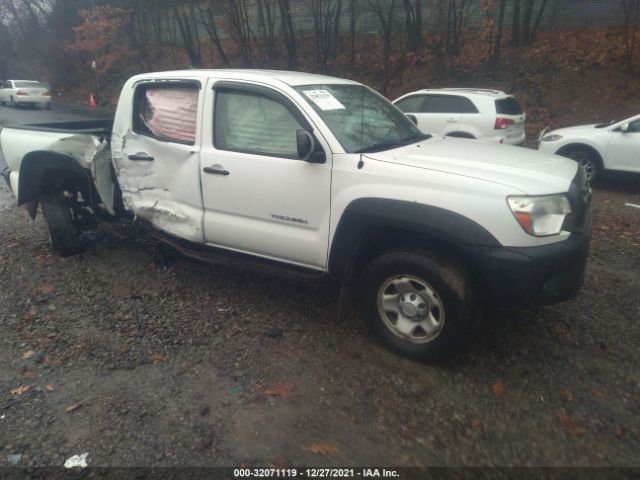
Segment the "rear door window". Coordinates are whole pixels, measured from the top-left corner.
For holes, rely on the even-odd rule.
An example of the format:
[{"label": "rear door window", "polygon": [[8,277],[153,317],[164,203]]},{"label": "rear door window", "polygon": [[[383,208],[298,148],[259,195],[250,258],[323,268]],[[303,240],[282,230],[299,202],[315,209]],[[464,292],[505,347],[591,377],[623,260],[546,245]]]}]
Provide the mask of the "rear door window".
[{"label": "rear door window", "polygon": [[408,113],[418,113],[422,112],[422,105],[424,101],[425,97],[424,95],[412,95],[414,96],[407,97],[394,104],[403,112]]},{"label": "rear door window", "polygon": [[441,95],[427,95],[422,110],[425,113],[460,113],[461,109],[459,101],[459,97],[455,96]]},{"label": "rear door window", "polygon": [[476,107],[471,100],[465,97],[458,97],[459,101],[460,108],[460,112],[468,114],[473,113],[479,113],[478,109]]},{"label": "rear door window", "polygon": [[143,84],[138,87],[135,94],[133,123],[135,132],[163,141],[173,142],[193,145],[196,139],[197,117],[199,90],[199,84],[192,82],[177,82],[170,85],[159,84],[155,85]]},{"label": "rear door window", "polygon": [[506,97],[508,98],[500,99],[495,101],[496,107],[496,111],[498,114],[511,115],[521,115],[523,112],[523,110],[517,101],[514,97]]}]

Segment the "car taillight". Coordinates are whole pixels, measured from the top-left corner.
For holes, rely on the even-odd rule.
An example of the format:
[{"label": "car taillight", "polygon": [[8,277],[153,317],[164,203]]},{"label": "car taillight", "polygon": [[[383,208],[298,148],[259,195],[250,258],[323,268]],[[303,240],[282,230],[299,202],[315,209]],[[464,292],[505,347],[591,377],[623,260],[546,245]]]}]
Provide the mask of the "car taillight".
[{"label": "car taillight", "polygon": [[510,119],[502,118],[497,118],[495,124],[495,129],[506,129],[507,127],[515,124],[515,121]]},{"label": "car taillight", "polygon": [[17,96],[27,96],[29,95],[26,91],[18,90],[16,93]]},{"label": "car taillight", "polygon": [[49,91],[45,91],[42,95],[43,96],[51,96],[50,92]]}]

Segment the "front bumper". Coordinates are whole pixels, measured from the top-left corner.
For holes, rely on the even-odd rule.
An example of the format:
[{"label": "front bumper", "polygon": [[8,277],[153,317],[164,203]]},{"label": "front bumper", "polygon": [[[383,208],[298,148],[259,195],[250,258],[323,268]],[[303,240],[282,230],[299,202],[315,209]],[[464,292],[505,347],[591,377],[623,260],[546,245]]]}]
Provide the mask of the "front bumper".
[{"label": "front bumper", "polygon": [[583,282],[591,234],[591,218],[590,213],[583,233],[572,233],[566,240],[544,246],[520,248],[512,247],[467,247],[467,257],[475,266],[476,271],[480,272],[486,293],[491,303],[504,304],[548,304],[560,302],[574,297],[580,289]]}]

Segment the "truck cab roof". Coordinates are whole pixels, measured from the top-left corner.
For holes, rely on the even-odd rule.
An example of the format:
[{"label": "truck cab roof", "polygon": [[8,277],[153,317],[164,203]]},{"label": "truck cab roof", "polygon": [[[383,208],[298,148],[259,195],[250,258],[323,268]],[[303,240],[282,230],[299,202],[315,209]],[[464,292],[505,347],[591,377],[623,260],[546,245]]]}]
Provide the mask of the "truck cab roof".
[{"label": "truck cab roof", "polygon": [[253,80],[259,82],[271,85],[282,83],[292,86],[308,85],[313,84],[349,84],[360,85],[358,82],[329,76],[299,72],[279,70],[245,69],[190,69],[186,70],[181,70],[151,73],[138,75],[133,78],[137,81],[158,79],[185,78],[201,78],[205,79],[211,77],[229,79]]}]

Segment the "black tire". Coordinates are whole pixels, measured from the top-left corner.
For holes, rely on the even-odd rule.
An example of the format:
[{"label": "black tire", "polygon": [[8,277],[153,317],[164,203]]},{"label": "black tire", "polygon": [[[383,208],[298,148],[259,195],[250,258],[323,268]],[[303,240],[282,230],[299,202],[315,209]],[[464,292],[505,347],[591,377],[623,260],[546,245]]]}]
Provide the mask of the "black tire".
[{"label": "black tire", "polygon": [[50,243],[54,254],[64,257],[78,254],[84,251],[85,247],[79,236],[79,231],[73,223],[66,197],[62,193],[58,192],[48,195],[40,200],[43,215],[48,228]]},{"label": "black tire", "polygon": [[600,160],[593,152],[585,148],[575,148],[562,153],[560,154],[575,161],[585,169],[587,176],[587,180],[591,183],[595,183],[600,178],[602,171]]},{"label": "black tire", "polygon": [[3,106],[7,105],[6,104],[6,102],[4,101],[0,101],[0,105]]},{"label": "black tire", "polygon": [[[362,311],[369,326],[386,344],[399,353],[412,358],[425,361],[442,360],[454,356],[466,342],[472,329],[474,321],[480,313],[470,276],[456,263],[432,252],[420,251],[398,251],[385,254],[373,260],[364,271],[360,283],[360,298]],[[393,300],[393,289],[397,290],[398,304],[403,305],[400,300],[405,296],[411,297],[411,291],[403,293],[393,282],[404,282],[408,278],[414,287],[425,285],[430,291],[415,289],[419,293],[417,303],[426,299],[426,306],[422,306],[427,316],[421,320],[437,324],[437,331],[430,334],[420,326],[420,314],[413,318],[404,316],[405,304],[399,308],[402,318],[396,316],[396,322],[393,326],[393,315],[382,306],[383,299],[387,297]],[[415,322],[411,339],[401,334],[398,326],[401,319],[406,323],[407,319]]]}]

